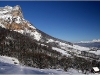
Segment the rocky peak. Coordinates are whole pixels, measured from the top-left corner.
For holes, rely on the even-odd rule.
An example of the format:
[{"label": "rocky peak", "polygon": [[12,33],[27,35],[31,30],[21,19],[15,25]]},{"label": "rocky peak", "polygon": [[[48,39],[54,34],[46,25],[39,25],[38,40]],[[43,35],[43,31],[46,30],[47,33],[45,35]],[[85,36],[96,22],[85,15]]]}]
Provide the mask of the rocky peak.
[{"label": "rocky peak", "polygon": [[0,10],[0,26],[7,29],[10,29],[11,31],[15,31],[26,35],[27,34],[33,37],[35,38],[33,39],[40,40],[41,36],[41,34],[37,32],[35,27],[28,21],[24,19],[21,8],[19,5],[17,5],[13,7],[9,6],[1,7]]},{"label": "rocky peak", "polygon": [[[14,27],[15,25],[22,24],[24,19],[23,17],[22,10],[21,10],[21,7],[19,5],[16,5],[17,6],[11,7],[11,6],[5,6],[5,7],[2,7],[0,8],[0,26],[4,28],[7,28],[7,29],[15,29],[10,27]],[[17,29],[19,26],[17,26]],[[14,24],[14,26],[12,26]],[[20,25],[21,28],[21,25]],[[14,23],[15,23],[15,24]]]},{"label": "rocky peak", "polygon": [[23,14],[20,6],[18,5],[14,6],[13,9],[14,9],[12,13],[14,17],[15,16],[19,16],[23,18]]},{"label": "rocky peak", "polygon": [[22,23],[24,19],[21,8],[19,5],[17,5],[13,7],[6,5],[8,6],[2,7],[0,9],[0,23],[4,25],[10,24],[14,22],[18,24],[21,24]]},{"label": "rocky peak", "polygon": [[20,6],[18,5],[17,5],[13,7],[7,5],[7,6],[0,8],[0,14],[12,14],[12,16],[19,16],[23,18],[23,14]]}]

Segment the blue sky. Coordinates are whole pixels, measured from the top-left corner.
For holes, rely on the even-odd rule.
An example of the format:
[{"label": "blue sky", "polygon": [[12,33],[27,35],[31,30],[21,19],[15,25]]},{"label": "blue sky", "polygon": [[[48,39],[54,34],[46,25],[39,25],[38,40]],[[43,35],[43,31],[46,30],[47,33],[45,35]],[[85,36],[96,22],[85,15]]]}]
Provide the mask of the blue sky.
[{"label": "blue sky", "polygon": [[20,5],[22,9],[23,13],[25,19],[29,21],[37,28],[48,34],[57,38],[72,42],[76,42],[89,40],[96,39],[100,39],[100,0],[99,2],[97,1],[79,1],[47,1],[48,2],[44,1],[26,1],[27,2],[23,1],[24,2],[18,1],[20,2],[16,1],[13,2],[9,1],[10,2],[4,1],[0,1],[0,7],[3,7],[7,5],[11,6]]}]

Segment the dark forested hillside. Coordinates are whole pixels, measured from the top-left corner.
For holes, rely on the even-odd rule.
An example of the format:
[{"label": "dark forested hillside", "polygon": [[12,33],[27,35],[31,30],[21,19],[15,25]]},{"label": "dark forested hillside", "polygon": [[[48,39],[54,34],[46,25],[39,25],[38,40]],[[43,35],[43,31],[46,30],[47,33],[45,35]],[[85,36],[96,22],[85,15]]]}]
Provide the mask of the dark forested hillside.
[{"label": "dark forested hillside", "polygon": [[[92,62],[86,59],[73,56],[72,58],[70,57],[63,56],[62,54],[54,50],[53,51],[50,45],[46,46],[47,45],[41,45],[41,43],[35,40],[34,40],[27,36],[21,34],[17,32],[11,31],[7,29],[1,28],[0,26],[0,55],[5,55],[18,58],[18,60],[19,60],[21,64],[33,67],[40,68],[61,68],[67,71],[67,69],[72,67],[73,68],[81,69],[82,70],[86,70],[84,69],[89,68],[93,65],[89,64]],[[84,66],[87,64],[89,66]]]}]

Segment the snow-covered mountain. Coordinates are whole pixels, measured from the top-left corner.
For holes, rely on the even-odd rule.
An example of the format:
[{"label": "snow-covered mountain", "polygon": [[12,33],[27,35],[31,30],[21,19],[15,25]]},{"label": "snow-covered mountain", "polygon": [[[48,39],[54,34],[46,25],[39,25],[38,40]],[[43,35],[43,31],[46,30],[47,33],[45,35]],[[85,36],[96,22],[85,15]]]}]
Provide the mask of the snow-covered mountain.
[{"label": "snow-covered mountain", "polygon": [[[94,51],[94,53],[92,52],[89,53],[90,50],[92,50],[88,47],[84,47],[76,45],[70,42],[59,39],[49,35],[43,32],[37,28],[32,24],[29,21],[25,20],[20,6],[17,6],[19,5],[13,7],[9,6],[1,7],[0,10],[0,55],[5,55],[15,57],[19,59],[20,63],[24,64],[25,65],[34,67],[39,68],[60,68],[65,70],[74,65],[76,67],[81,62],[84,64],[82,65],[84,68],[87,68],[88,66],[87,67],[83,66],[85,63],[83,63],[83,60],[86,62],[87,59],[84,58],[100,59],[99,58],[99,54],[96,55]],[[83,59],[82,61],[78,62],[77,65],[71,62],[77,62],[77,60],[80,60]],[[89,62],[87,62],[87,64],[90,64],[90,59]],[[79,68],[81,68],[80,65]],[[87,53],[84,53],[85,52]],[[48,63],[45,63],[46,62]]]},{"label": "snow-covered mountain", "polygon": [[0,10],[0,26],[4,28],[9,29],[12,31],[15,31],[20,33],[26,35],[30,36],[36,40],[41,42],[45,42],[46,44],[50,43],[49,44],[55,47],[61,48],[61,49],[66,51],[70,51],[70,49],[74,49],[71,51],[75,52],[76,50],[76,53],[79,53],[80,50],[89,50],[89,48],[82,47],[78,46],[66,41],[55,38],[41,31],[34,26],[28,21],[24,19],[22,12],[21,7],[17,5],[18,6],[13,7],[9,6],[1,7]]},{"label": "snow-covered mountain", "polygon": [[77,45],[87,47],[93,48],[97,48],[100,49],[100,39],[95,40],[97,39],[95,39],[91,41],[83,41],[75,43]]},{"label": "snow-covered mountain", "polygon": [[[40,43],[44,43],[44,45],[48,45],[48,43],[51,47],[52,45],[52,49],[57,51],[65,55],[67,55],[72,52],[73,53],[76,55],[82,54],[81,53],[81,51],[89,51],[90,49],[91,48],[79,46],[67,41],[62,40],[57,38],[55,38],[45,33],[38,29],[28,21],[24,19],[24,17],[20,6],[18,5],[17,5],[13,7],[9,6],[1,7],[0,10],[0,25],[2,28],[9,29],[11,31],[15,31],[19,33],[23,34],[27,36],[29,36],[37,41],[42,42]],[[98,40],[92,40],[95,41],[100,41]],[[58,47],[58,51],[57,49]]]},{"label": "snow-covered mountain", "polygon": [[94,39],[91,41],[81,41],[76,43],[89,43],[100,42],[100,39]]},{"label": "snow-covered mountain", "polygon": [[32,36],[34,36],[34,40],[35,39],[39,41],[41,37],[41,34],[37,32],[35,27],[26,20],[24,19],[21,8],[19,7],[21,6],[16,5],[15,7],[7,6],[0,8],[0,26],[4,28],[12,30],[18,32],[22,34],[28,34],[28,33]]}]

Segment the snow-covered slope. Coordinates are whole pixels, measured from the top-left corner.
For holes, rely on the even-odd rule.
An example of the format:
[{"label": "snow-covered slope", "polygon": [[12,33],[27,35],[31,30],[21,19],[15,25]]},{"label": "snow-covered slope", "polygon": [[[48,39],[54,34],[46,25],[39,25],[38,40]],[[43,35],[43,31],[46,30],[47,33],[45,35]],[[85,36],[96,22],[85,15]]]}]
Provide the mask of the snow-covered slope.
[{"label": "snow-covered slope", "polygon": [[95,50],[97,51],[90,51],[88,52],[93,53],[97,55],[100,55],[100,50]]},{"label": "snow-covered slope", "polygon": [[[42,69],[29,67],[20,65],[21,64],[17,65],[14,65],[13,60],[14,60],[19,63],[19,61],[15,58],[4,56],[0,56],[0,74],[40,74],[53,75],[63,75],[61,74],[68,75],[86,75],[81,73],[83,72],[70,68],[70,69],[66,72],[61,69]],[[100,75],[98,74],[87,74],[90,75]]]},{"label": "snow-covered slope", "polygon": [[55,42],[56,43],[60,46],[61,49],[53,47],[51,47],[55,50],[60,52],[65,55],[68,55],[67,51],[68,52],[69,51],[73,52],[77,54],[81,54],[81,51],[89,51],[91,49],[87,47],[84,47],[76,45],[72,44],[74,45],[67,44],[69,43],[65,43],[58,41],[56,41],[52,39],[48,39],[47,43]]},{"label": "snow-covered slope", "polygon": [[19,62],[18,59],[17,59],[13,57],[4,56],[0,56],[0,62],[11,64],[17,64],[18,66]]},{"label": "snow-covered slope", "polygon": [[63,55],[70,56],[69,52],[73,52],[76,56],[77,55],[81,54],[81,51],[89,51],[91,49],[87,47],[84,47],[76,45],[72,44],[74,45],[67,44],[59,41],[55,41],[52,39],[48,40],[48,43],[51,42],[59,43],[57,44],[61,47],[60,48],[54,47],[52,47],[52,49],[57,51],[63,54]]},{"label": "snow-covered slope", "polygon": [[72,56],[66,52],[68,51],[65,51],[65,50],[54,47],[52,47],[52,49],[57,51],[61,53],[66,56]]}]

